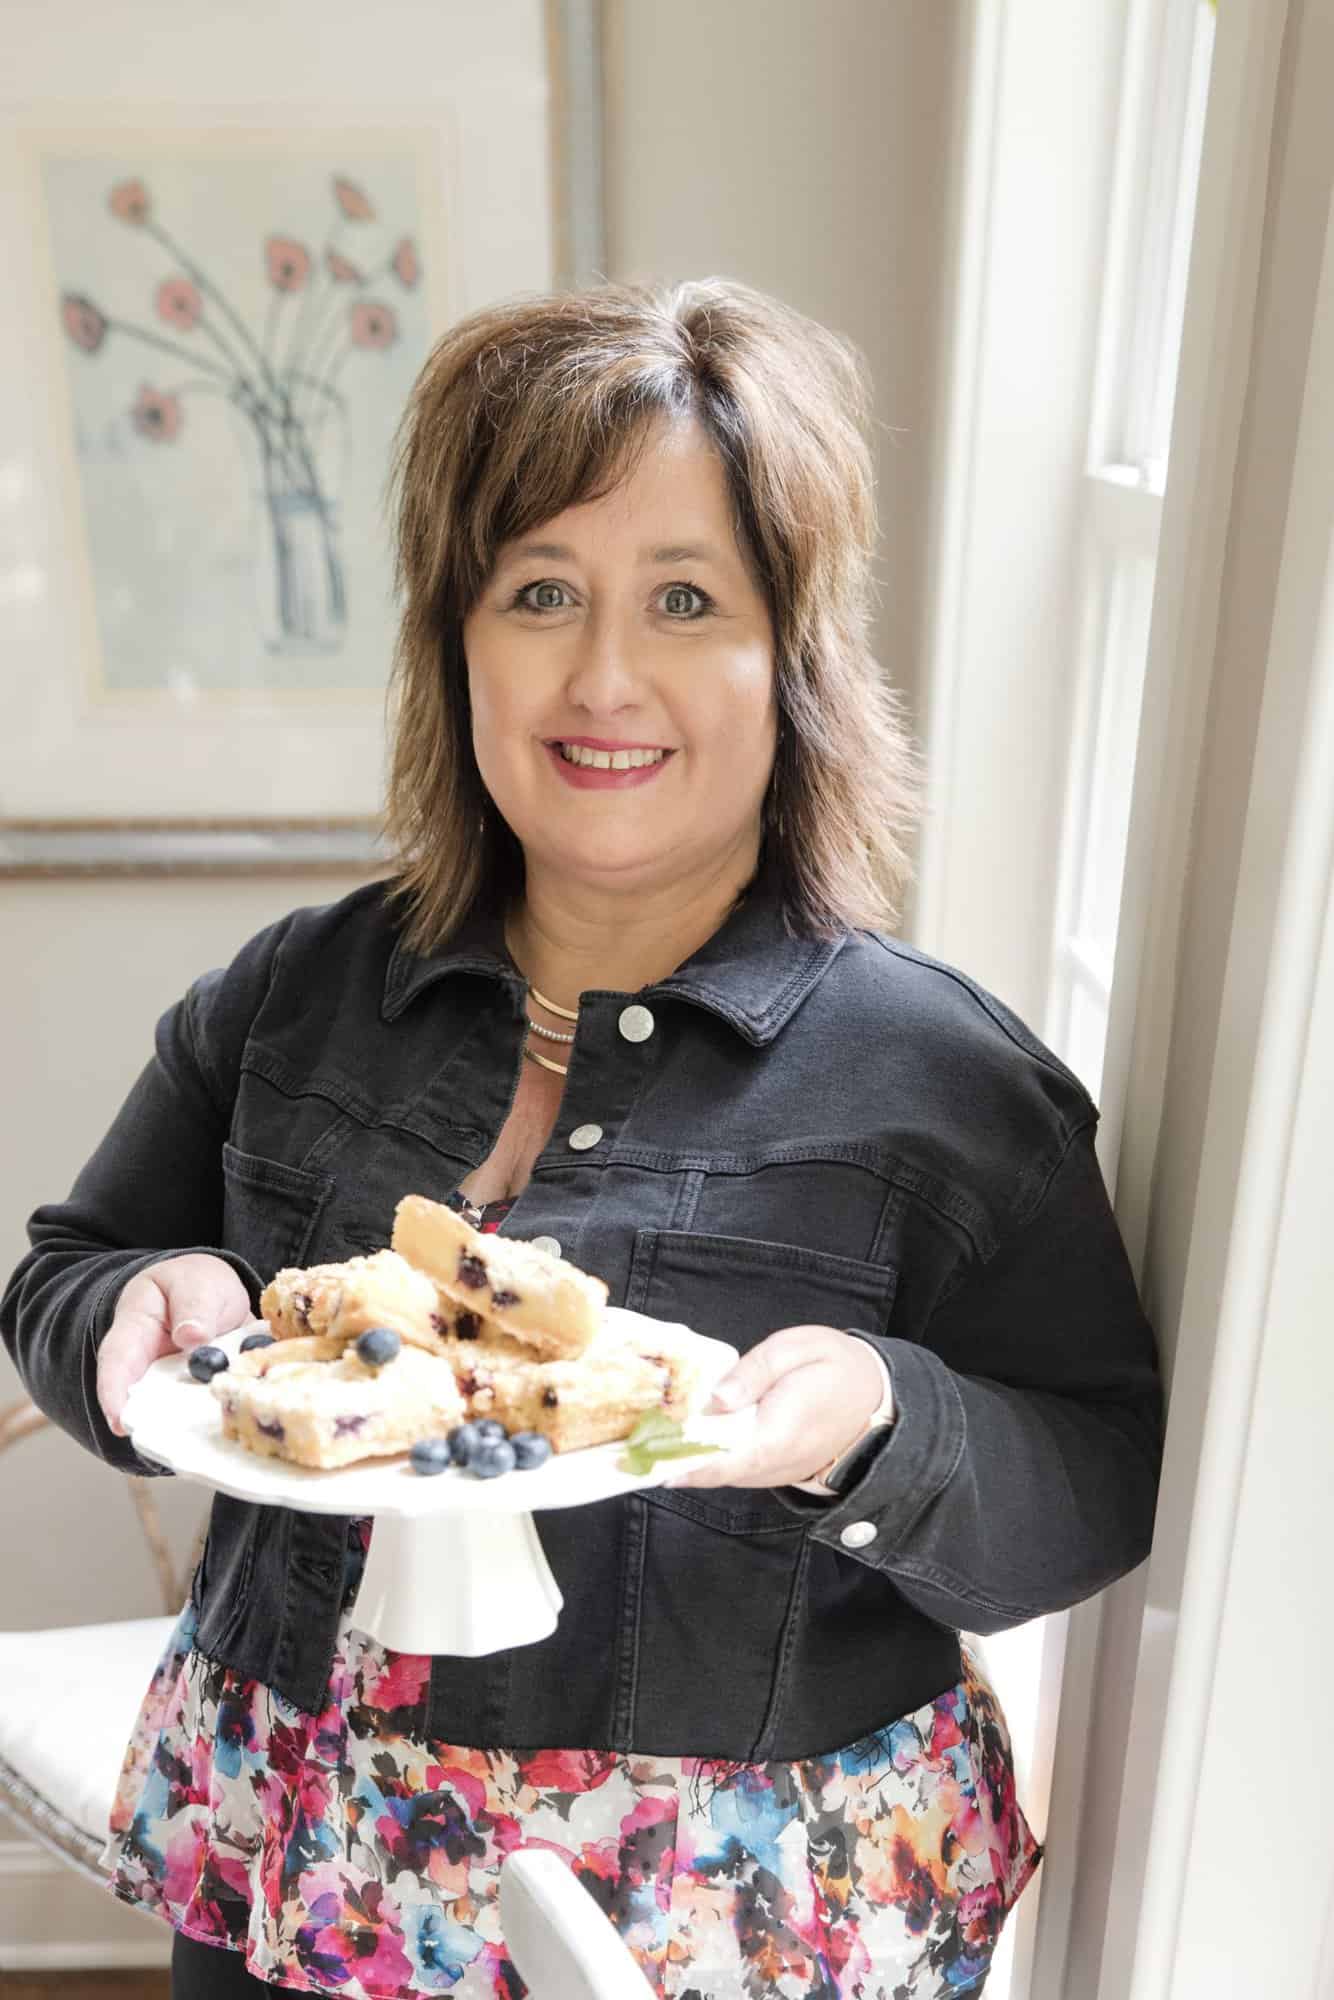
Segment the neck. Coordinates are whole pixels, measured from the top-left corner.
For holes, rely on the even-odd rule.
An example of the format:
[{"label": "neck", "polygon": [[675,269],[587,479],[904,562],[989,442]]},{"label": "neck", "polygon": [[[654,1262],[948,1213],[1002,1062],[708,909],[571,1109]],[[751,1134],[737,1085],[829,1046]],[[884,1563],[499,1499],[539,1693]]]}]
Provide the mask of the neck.
[{"label": "neck", "polygon": [[605,893],[529,863],[523,900],[511,910],[505,929],[509,951],[531,985],[559,1006],[575,1010],[581,992],[592,990],[634,992],[670,975],[720,928],[755,872],[758,848],[752,846],[727,858],[707,873],[653,887]]}]

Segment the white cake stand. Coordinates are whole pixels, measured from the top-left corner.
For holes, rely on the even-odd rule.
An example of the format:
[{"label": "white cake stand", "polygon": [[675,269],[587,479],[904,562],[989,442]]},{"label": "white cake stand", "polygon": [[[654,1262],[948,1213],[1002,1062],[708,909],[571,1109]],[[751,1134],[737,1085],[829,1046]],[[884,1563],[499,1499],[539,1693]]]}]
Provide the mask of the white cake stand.
[{"label": "white cake stand", "polygon": [[[314,1471],[256,1455],[222,1435],[220,1405],[207,1386],[191,1378],[184,1354],[156,1361],[130,1392],[123,1419],[137,1451],[183,1477],[244,1500],[305,1511],[375,1519],[355,1609],[356,1626],[395,1651],[472,1657],[541,1640],[556,1628],[562,1600],[532,1517],[539,1510],[584,1505],[661,1483],[684,1461],[666,1461],[642,1477],[619,1470],[620,1443],[554,1456],[536,1470],[482,1480],[456,1468],[431,1477],[414,1473],[406,1456],[366,1461],[338,1470]],[[610,1307],[607,1318],[694,1349],[701,1366],[697,1411],[736,1359],[737,1349],[682,1327]],[[751,1426],[753,1410],[721,1415],[690,1415],[688,1436],[702,1445],[741,1446]],[[231,1357],[260,1322],[252,1322],[217,1342]]]}]

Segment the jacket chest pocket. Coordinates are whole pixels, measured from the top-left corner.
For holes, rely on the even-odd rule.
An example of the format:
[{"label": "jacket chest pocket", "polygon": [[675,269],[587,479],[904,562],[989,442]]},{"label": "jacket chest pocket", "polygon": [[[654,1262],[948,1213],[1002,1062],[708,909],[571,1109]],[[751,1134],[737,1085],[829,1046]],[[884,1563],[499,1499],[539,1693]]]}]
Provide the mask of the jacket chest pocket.
[{"label": "jacket chest pocket", "polygon": [[[781,1327],[809,1323],[884,1332],[893,1301],[896,1279],[895,1269],[782,1242],[670,1230],[640,1229],[636,1235],[625,1306],[655,1318],[685,1323],[695,1331],[727,1342],[744,1352]],[[722,1487],[714,1489],[652,1489],[645,1497],[651,1509],[664,1510],[733,1535],[772,1537],[776,1531],[801,1532],[805,1521],[769,1489]]]},{"label": "jacket chest pocket", "polygon": [[729,1342],[743,1352],[772,1332],[789,1325],[815,1323],[884,1333],[893,1303],[897,1273],[893,1267],[777,1241],[672,1230],[640,1229],[636,1233],[625,1306],[653,1317],[683,1322],[698,1332]]},{"label": "jacket chest pocket", "polygon": [[263,1283],[267,1283],[278,1269],[304,1263],[305,1253],[334,1185],[328,1176],[243,1152],[229,1143],[223,1146],[224,1216],[224,1246],[242,1255],[254,1268]]}]

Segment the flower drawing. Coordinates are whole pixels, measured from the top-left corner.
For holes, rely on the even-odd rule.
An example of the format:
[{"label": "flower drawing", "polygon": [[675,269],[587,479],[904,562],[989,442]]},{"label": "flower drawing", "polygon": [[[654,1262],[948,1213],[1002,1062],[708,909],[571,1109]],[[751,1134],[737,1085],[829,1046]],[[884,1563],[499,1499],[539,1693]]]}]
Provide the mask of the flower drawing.
[{"label": "flower drawing", "polygon": [[156,294],[156,306],[159,317],[179,330],[185,332],[193,331],[203,311],[203,299],[197,287],[187,279],[174,277],[163,281]]},{"label": "flower drawing", "polygon": [[81,295],[68,293],[63,296],[61,306],[62,321],[69,337],[77,347],[88,353],[96,353],[106,336],[108,322],[97,307]]},{"label": "flower drawing", "polygon": [[[272,647],[304,649],[341,644],[347,615],[337,496],[329,486],[340,458],[324,446],[326,430],[345,421],[347,404],[340,377],[356,357],[385,352],[402,338],[397,311],[367,292],[392,276],[409,290],[422,275],[414,240],[378,225],[377,209],[361,185],[341,173],[331,176],[333,215],[322,244],[277,231],[262,237],[259,252],[267,299],[252,325],[188,243],[177,240],[160,217],[143,178],[120,179],[107,191],[107,210],[119,222],[140,229],[162,252],[165,264],[141,322],[113,315],[79,289],[66,291],[60,298],[61,323],[71,345],[87,357],[98,356],[113,336],[141,342],[188,365],[176,382],[143,382],[126,414],[132,435],[150,445],[176,444],[186,432],[185,401],[196,395],[222,396],[238,416],[254,450],[249,481],[261,490],[269,515],[262,583],[272,610],[267,622]],[[348,224],[377,226],[360,239],[373,247],[370,257],[349,258],[336,239]]]},{"label": "flower drawing", "polygon": [[158,442],[174,442],[179,434],[183,420],[181,403],[177,395],[160,392],[147,384],[143,384],[131,412],[131,421],[137,434]]},{"label": "flower drawing", "polygon": [[405,237],[398,244],[391,260],[393,270],[403,286],[409,289],[416,287],[420,276],[420,266],[414,244],[410,237]]},{"label": "flower drawing", "polygon": [[121,221],[138,226],[145,225],[149,219],[150,205],[147,191],[142,181],[134,179],[117,184],[110,192],[108,203],[111,212]]},{"label": "flower drawing", "polygon": [[398,336],[397,319],[392,309],[379,303],[367,302],[354,305],[349,312],[350,340],[358,348],[381,349],[391,346]]},{"label": "flower drawing", "polygon": [[283,237],[270,237],[265,244],[266,267],[270,281],[279,291],[290,292],[300,289],[309,274],[312,259],[305,247],[294,239]]},{"label": "flower drawing", "polygon": [[357,221],[369,221],[375,218],[375,209],[363,191],[346,177],[336,176],[333,182],[335,198],[343,214],[347,219]]}]

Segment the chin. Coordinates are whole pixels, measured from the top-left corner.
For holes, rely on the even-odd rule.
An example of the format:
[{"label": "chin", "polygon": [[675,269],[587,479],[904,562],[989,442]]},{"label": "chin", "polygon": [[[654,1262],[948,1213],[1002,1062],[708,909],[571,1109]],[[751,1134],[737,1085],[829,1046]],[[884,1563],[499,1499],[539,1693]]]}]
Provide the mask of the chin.
[{"label": "chin", "polygon": [[610,883],[629,875],[664,872],[670,875],[678,872],[665,855],[662,839],[658,838],[615,844],[604,839],[562,843],[556,847],[547,842],[524,842],[525,854],[563,876]]}]

